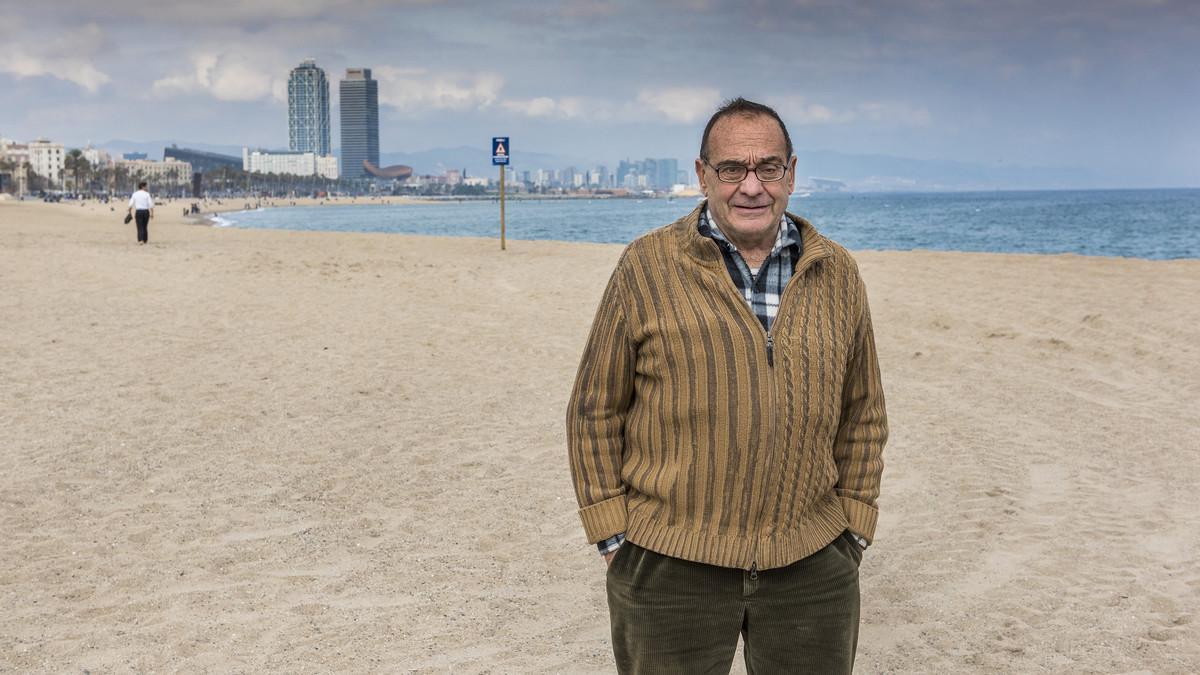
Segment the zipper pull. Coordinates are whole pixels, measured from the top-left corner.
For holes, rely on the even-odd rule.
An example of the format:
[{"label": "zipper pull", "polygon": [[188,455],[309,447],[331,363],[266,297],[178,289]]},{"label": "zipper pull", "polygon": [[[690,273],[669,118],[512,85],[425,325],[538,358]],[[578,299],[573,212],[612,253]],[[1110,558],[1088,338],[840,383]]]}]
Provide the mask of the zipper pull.
[{"label": "zipper pull", "polygon": [[749,576],[750,580],[757,580],[757,566],[756,562],[753,562],[749,571]]},{"label": "zipper pull", "polygon": [[767,333],[766,345],[768,365],[773,368],[773,336],[769,333]]}]

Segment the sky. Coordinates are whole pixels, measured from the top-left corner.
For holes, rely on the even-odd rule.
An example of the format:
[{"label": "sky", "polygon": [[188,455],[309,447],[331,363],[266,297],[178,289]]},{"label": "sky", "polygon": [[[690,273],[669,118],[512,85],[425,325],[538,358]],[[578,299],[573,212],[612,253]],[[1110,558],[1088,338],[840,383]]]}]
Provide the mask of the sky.
[{"label": "sky", "polygon": [[620,158],[695,157],[705,121],[722,100],[741,95],[776,107],[787,124],[801,159],[806,149],[1013,167],[1085,168],[1129,187],[1200,186],[1200,7],[1196,0],[893,0],[889,2],[724,0],[485,2],[422,0],[199,0],[149,3],[142,0],[0,0],[0,136],[21,141],[43,136],[75,147],[117,139],[177,139],[224,146],[287,147],[286,85],[289,69],[313,57],[331,79],[333,145],[338,148],[336,84],[348,67],[371,67],[380,85],[382,151],[412,152],[441,147],[486,146],[493,135],[510,135],[515,163],[522,149],[592,159],[612,166]]}]

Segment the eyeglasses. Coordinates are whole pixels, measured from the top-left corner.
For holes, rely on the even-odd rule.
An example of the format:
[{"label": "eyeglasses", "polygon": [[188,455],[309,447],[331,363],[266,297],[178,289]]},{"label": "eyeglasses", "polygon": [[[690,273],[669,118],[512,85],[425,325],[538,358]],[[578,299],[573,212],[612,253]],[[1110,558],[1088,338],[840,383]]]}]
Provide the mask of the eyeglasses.
[{"label": "eyeglasses", "polygon": [[712,166],[707,160],[703,160],[705,164],[714,170],[719,180],[726,183],[738,183],[744,180],[749,172],[753,171],[760,182],[775,182],[784,178],[788,168],[785,164],[773,163],[761,164],[752,169],[739,164],[724,164],[720,166]]}]

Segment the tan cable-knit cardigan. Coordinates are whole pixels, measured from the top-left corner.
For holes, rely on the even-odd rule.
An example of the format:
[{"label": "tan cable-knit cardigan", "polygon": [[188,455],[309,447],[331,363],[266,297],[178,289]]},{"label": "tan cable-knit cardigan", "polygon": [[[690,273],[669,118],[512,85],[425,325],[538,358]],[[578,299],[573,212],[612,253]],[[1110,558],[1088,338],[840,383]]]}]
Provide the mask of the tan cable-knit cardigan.
[{"label": "tan cable-knit cardigan", "polygon": [[627,540],[665,555],[719,566],[766,569],[788,565],[824,547],[846,528],[873,540],[887,428],[884,400],[865,289],[853,260],[845,249],[822,236],[804,219],[788,214],[801,230],[802,250],[768,335],[731,280],[716,244],[697,231],[698,210],[635,241],[624,252],[603,295],[583,356],[567,412],[569,459],[587,540],[594,543],[624,531]]}]

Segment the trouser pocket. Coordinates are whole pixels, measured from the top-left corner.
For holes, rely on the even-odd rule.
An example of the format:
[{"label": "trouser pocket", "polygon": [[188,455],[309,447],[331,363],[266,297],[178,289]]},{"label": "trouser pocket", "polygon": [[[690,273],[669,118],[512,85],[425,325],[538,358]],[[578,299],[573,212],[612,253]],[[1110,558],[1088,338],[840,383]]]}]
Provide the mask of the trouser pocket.
[{"label": "trouser pocket", "polygon": [[844,530],[835,543],[839,546],[843,553],[858,567],[861,563],[863,551],[849,530]]}]

